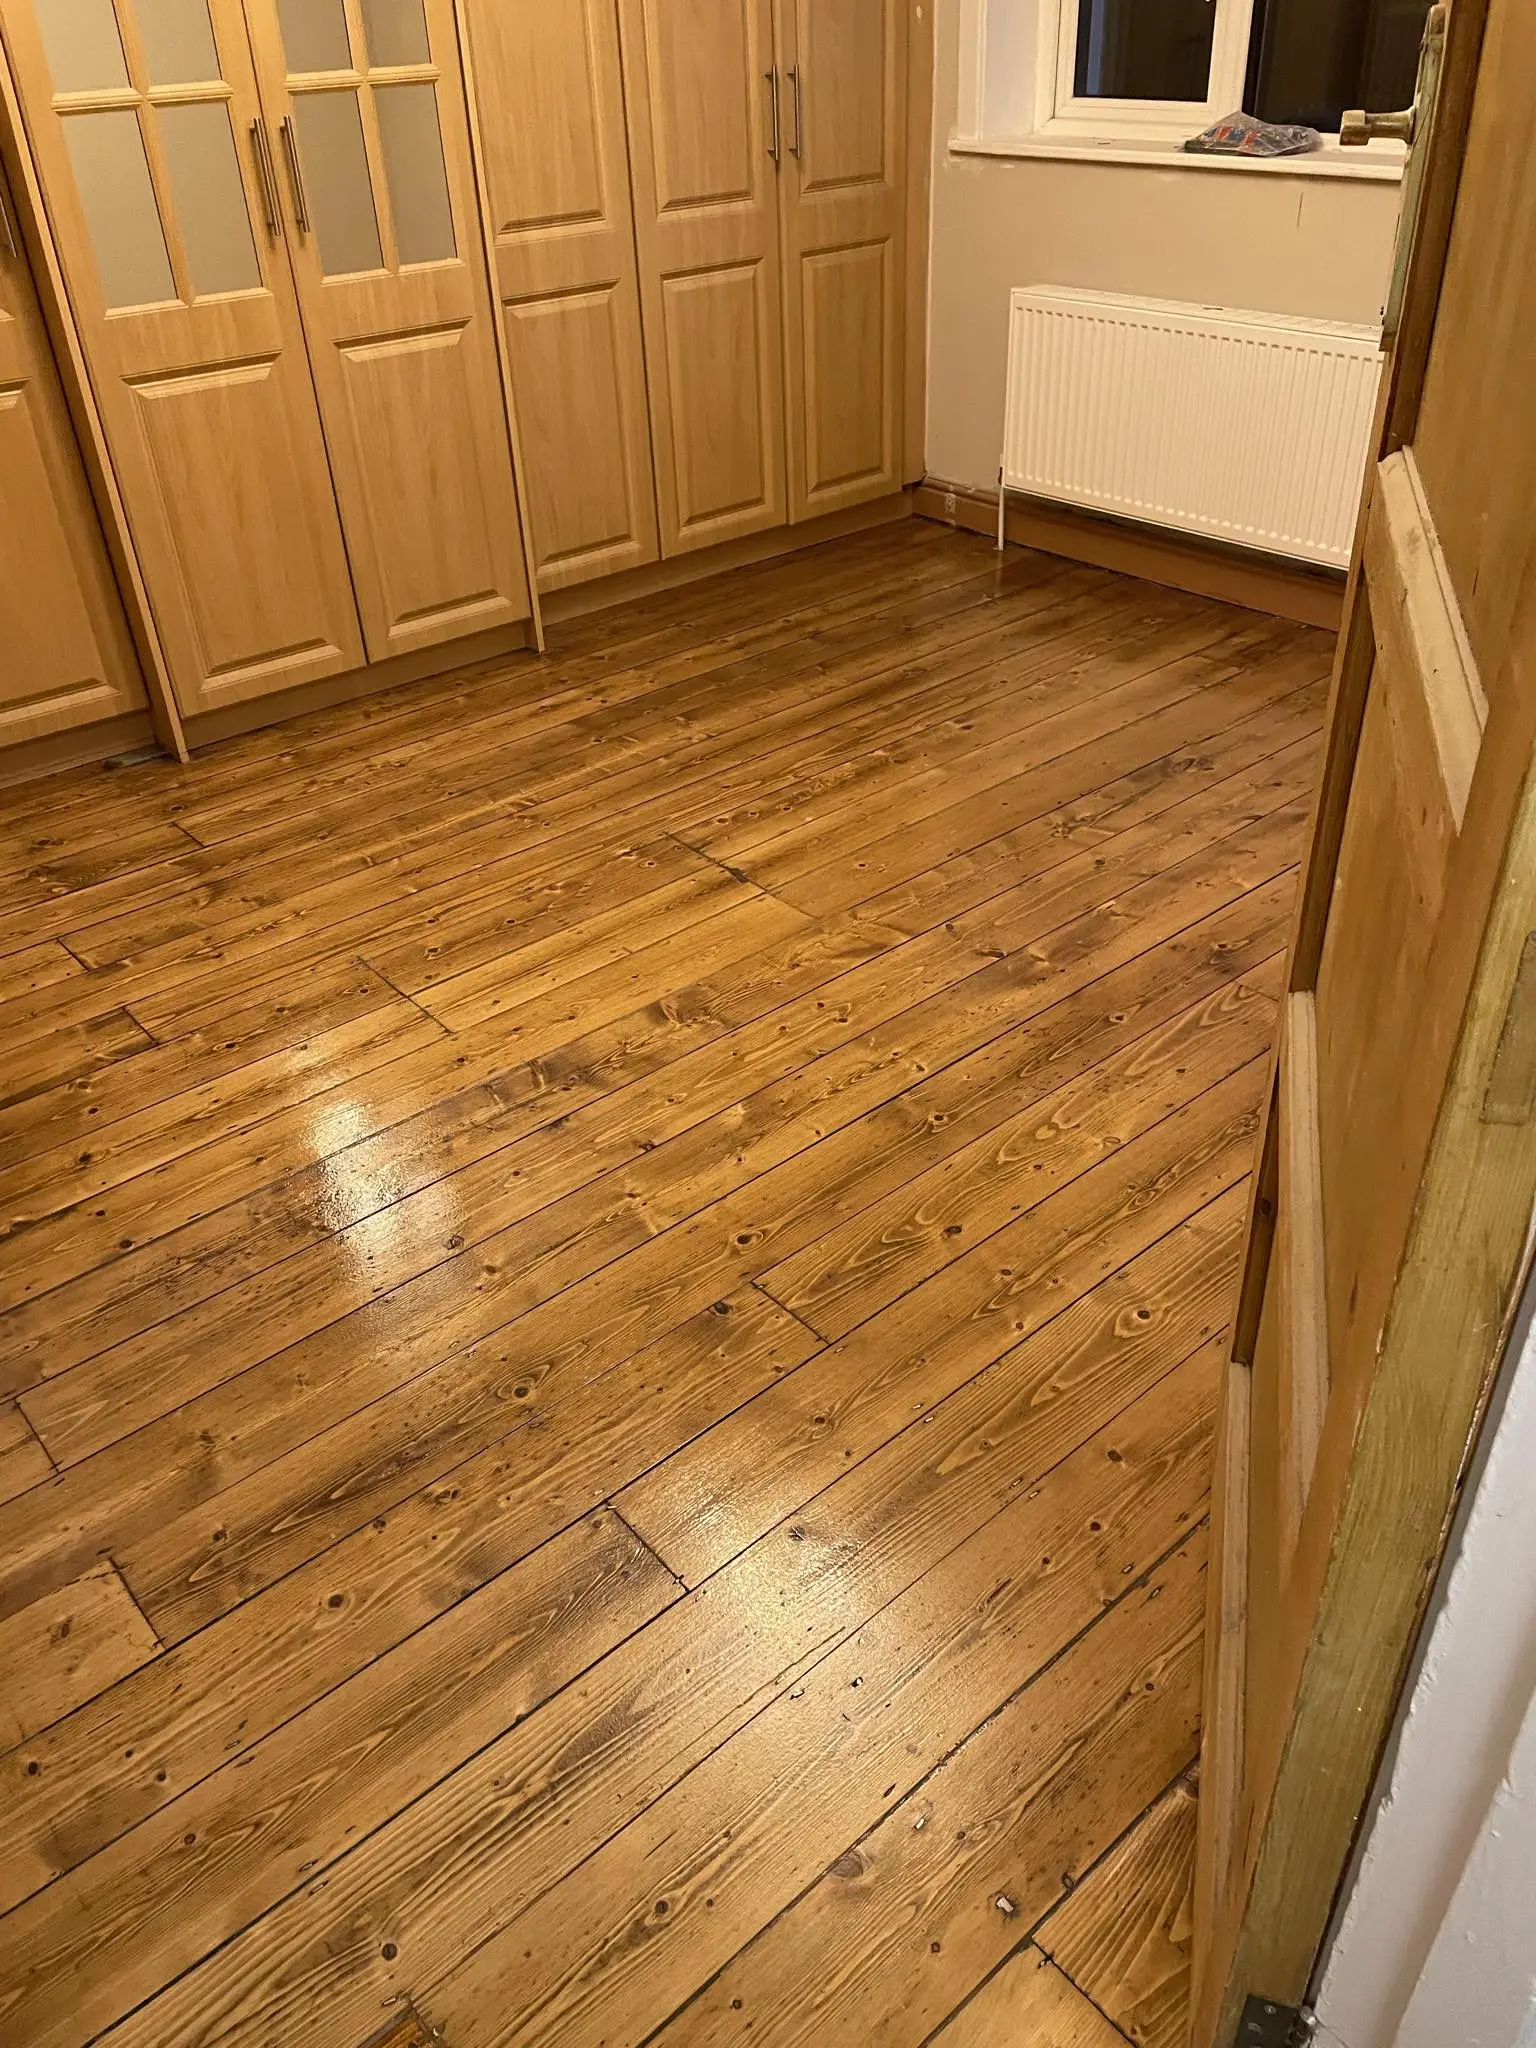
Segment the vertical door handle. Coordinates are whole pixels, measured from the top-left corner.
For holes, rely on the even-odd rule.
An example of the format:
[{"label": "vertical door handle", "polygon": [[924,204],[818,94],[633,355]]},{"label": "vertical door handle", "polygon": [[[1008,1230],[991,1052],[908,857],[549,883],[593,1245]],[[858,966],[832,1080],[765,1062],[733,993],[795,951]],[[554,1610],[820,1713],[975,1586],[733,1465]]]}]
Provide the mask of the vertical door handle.
[{"label": "vertical door handle", "polygon": [[771,136],[768,153],[777,166],[781,159],[781,117],[779,72],[776,65],[764,74],[770,88],[771,116]]},{"label": "vertical door handle", "polygon": [[802,70],[798,63],[789,69],[787,75],[791,82],[794,125],[790,153],[799,160],[803,154],[803,101]]},{"label": "vertical door handle", "polygon": [[21,263],[21,250],[18,236],[11,212],[9,198],[4,185],[0,183],[0,239],[13,262]]},{"label": "vertical door handle", "polygon": [[265,223],[270,237],[277,238],[281,228],[280,203],[275,168],[265,121],[259,118],[251,121],[250,130],[253,152],[261,187]]},{"label": "vertical door handle", "polygon": [[311,231],[311,221],[297,141],[291,117],[285,117],[281,123],[280,132],[293,193],[296,220],[300,231],[307,234]]}]

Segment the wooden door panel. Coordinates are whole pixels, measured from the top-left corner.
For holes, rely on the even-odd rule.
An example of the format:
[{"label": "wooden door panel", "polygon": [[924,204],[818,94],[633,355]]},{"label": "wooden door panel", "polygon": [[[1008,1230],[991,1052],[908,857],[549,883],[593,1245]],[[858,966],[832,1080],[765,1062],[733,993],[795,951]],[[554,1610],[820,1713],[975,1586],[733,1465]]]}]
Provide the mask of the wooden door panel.
[{"label": "wooden door panel", "polygon": [[132,667],[123,663],[125,635],[104,645],[77,559],[77,544],[55,490],[48,444],[55,422],[39,415],[35,394],[27,385],[0,384],[0,559],[6,566],[0,582],[0,644],[6,651],[0,670],[0,746],[115,715],[143,701]]},{"label": "wooden door panel", "polygon": [[1529,358],[1536,325],[1536,187],[1531,176],[1527,78],[1533,61],[1530,10],[1506,2],[1490,7],[1481,75],[1508,80],[1506,91],[1483,88],[1467,144],[1464,178],[1477,203],[1458,210],[1444,281],[1445,300],[1463,310],[1457,320],[1437,323],[1425,374],[1422,415],[1412,446],[1425,497],[1459,598],[1469,644],[1490,695],[1498,684],[1503,656],[1520,628],[1526,587],[1523,570],[1531,528],[1531,479],[1536,473],[1536,409],[1510,401],[1508,387],[1490,367]]},{"label": "wooden door panel", "polygon": [[498,0],[467,0],[497,280],[510,364],[539,587],[552,590],[653,561],[660,554],[615,0],[550,0],[537,7],[508,8]]},{"label": "wooden door panel", "polygon": [[603,0],[545,0],[537,7],[509,8],[489,0],[473,0],[467,9],[482,107],[484,157],[498,235],[537,224],[547,230],[611,226],[621,210],[608,129],[609,67],[616,68],[616,17]]},{"label": "wooden door panel", "polygon": [[505,306],[514,391],[522,408],[520,430],[527,490],[542,588],[558,587],[656,559],[657,549],[637,312],[616,283]]},{"label": "wooden door panel", "polygon": [[531,612],[474,180],[451,0],[415,0],[390,16],[403,46],[370,46],[373,18],[347,0],[320,0],[280,10],[276,0],[249,0],[247,10],[264,102],[285,143],[296,232],[290,239],[302,312],[369,657],[376,660],[526,618]]},{"label": "wooden door panel", "polygon": [[781,56],[789,83],[783,212],[790,516],[802,520],[898,489],[902,458],[904,332],[906,11],[900,0],[781,0]]},{"label": "wooden door panel", "polygon": [[336,355],[346,406],[332,426],[342,465],[353,480],[357,513],[349,532],[354,552],[367,547],[384,633],[392,652],[497,625],[509,617],[506,547],[508,510],[497,469],[479,457],[490,405],[492,434],[499,400],[486,389],[485,369],[466,326],[456,322],[443,327],[337,347]]},{"label": "wooden door panel", "polygon": [[[187,713],[314,680],[360,663],[363,649],[287,257],[262,181],[252,126],[260,112],[239,0],[208,0],[208,12],[188,8],[190,64],[163,66],[164,44],[142,36],[138,0],[113,0],[108,35],[91,60],[89,97],[57,91],[39,16],[47,8],[56,62],[69,18],[54,0],[0,0],[0,14],[55,235],[140,561],[181,709]],[[228,587],[236,561],[239,578],[266,593],[256,601]],[[290,468],[282,480],[264,475],[276,448]],[[239,531],[228,531],[235,506],[250,518]],[[178,399],[189,409],[172,424]]]},{"label": "wooden door panel", "polygon": [[799,11],[797,60],[804,76],[798,103],[801,127],[802,189],[807,195],[887,182],[890,172],[900,105],[891,99],[893,19],[885,0],[809,0]]},{"label": "wooden door panel", "polygon": [[661,215],[704,206],[752,203],[756,195],[757,79],[752,0],[648,0],[644,10],[656,209]]},{"label": "wooden door panel", "polygon": [[0,746],[126,713],[144,704],[144,694],[30,274],[21,250],[14,206],[0,177],[0,448],[0,649]]},{"label": "wooden door panel", "polygon": [[[802,257],[801,283],[805,404],[805,492],[808,505],[864,488],[874,495],[894,487],[897,366],[890,347],[897,296],[889,238],[860,245],[813,252]],[[853,363],[864,373],[855,380],[848,372]]]},{"label": "wooden door panel", "polygon": [[[157,604],[170,571],[180,582],[180,605],[198,677],[197,709],[209,709],[264,694],[302,670],[317,676],[353,665],[360,650],[336,636],[333,509],[318,505],[309,486],[291,379],[301,371],[290,359],[268,359],[142,380],[125,378],[123,388],[133,399],[135,436],[165,553]],[[211,451],[240,450],[239,460],[215,461]]]},{"label": "wooden door panel", "polygon": [[738,527],[743,515],[768,514],[773,470],[764,447],[763,417],[751,400],[762,384],[773,337],[762,264],[744,263],[665,280],[662,296],[665,373],[674,424],[674,476],[678,537],[685,545],[713,540]]},{"label": "wooden door panel", "polygon": [[781,524],[786,516],[781,266],[772,102],[773,40],[767,0],[621,0],[626,95],[662,550],[668,556]]}]

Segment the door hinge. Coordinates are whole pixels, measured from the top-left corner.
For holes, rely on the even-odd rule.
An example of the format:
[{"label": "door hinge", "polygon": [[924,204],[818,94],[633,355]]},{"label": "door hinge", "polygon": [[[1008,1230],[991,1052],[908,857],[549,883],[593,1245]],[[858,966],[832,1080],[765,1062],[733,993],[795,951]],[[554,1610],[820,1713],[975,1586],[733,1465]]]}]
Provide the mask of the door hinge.
[{"label": "door hinge", "polygon": [[1315,2017],[1307,2008],[1283,2004],[1251,1995],[1247,1999],[1234,2043],[1234,2048],[1307,2048],[1313,2039],[1316,2024]]}]

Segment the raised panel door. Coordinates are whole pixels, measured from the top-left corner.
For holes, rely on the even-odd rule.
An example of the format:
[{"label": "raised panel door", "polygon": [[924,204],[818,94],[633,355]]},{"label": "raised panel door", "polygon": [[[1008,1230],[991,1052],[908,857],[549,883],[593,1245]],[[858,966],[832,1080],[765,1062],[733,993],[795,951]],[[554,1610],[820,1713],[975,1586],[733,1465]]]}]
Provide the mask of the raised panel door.
[{"label": "raised panel door", "polygon": [[182,711],[203,712],[346,670],[364,655],[299,318],[266,161],[244,18],[234,0],[0,0],[3,28],[108,443]]},{"label": "raised panel door", "polygon": [[277,134],[293,228],[289,242],[369,657],[375,660],[524,619],[530,612],[508,432],[470,156],[462,77],[451,0],[249,0],[248,15],[263,97]]},{"label": "raised panel door", "polygon": [[59,382],[8,190],[0,172],[0,564],[0,747],[141,709],[144,690]]},{"label": "raised panel door", "polygon": [[656,560],[659,551],[616,0],[542,0],[539,6],[508,7],[499,0],[467,0],[466,13],[478,100],[496,275],[507,339],[535,561],[541,589],[556,589]]},{"label": "raised panel door", "polygon": [[902,0],[779,0],[778,34],[785,121],[782,212],[790,518],[800,521],[894,491],[901,485],[904,355],[906,12]]},{"label": "raised panel door", "polygon": [[782,105],[775,87],[772,28],[766,0],[620,0],[647,363],[663,552],[672,555],[784,523],[786,510],[777,157],[782,148]]}]

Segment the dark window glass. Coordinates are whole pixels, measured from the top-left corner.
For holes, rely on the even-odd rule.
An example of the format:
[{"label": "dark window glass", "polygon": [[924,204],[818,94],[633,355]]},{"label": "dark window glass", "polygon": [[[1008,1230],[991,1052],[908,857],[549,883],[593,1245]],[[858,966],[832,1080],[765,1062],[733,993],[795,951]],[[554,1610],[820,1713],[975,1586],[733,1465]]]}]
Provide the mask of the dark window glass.
[{"label": "dark window glass", "polygon": [[1299,122],[1326,132],[1337,131],[1342,111],[1353,106],[1383,112],[1412,104],[1420,40],[1431,0],[1256,0],[1245,108],[1262,119],[1285,123]]},{"label": "dark window glass", "polygon": [[1080,97],[1204,102],[1208,91],[1215,11],[1213,0],[1079,0],[1074,93]]}]

